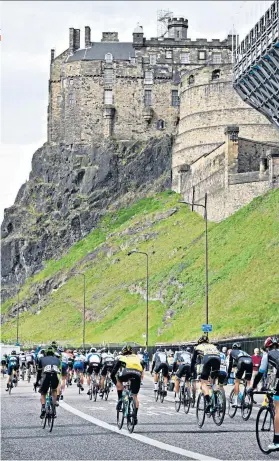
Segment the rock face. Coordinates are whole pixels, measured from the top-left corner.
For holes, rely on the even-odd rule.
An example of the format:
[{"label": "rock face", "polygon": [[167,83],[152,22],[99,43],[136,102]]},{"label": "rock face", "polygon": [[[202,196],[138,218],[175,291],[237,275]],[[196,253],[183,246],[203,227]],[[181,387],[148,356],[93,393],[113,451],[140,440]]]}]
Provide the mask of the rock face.
[{"label": "rock face", "polygon": [[171,157],[172,139],[168,136],[151,139],[147,142],[123,142],[109,141],[97,147],[79,146],[75,145],[71,148],[64,145],[52,146],[47,143],[35,152],[32,161],[32,170],[28,181],[20,188],[13,206],[5,210],[1,231],[2,235],[2,299],[4,300],[14,295],[27,278],[42,269],[43,261],[58,257],[67,249],[94,229],[100,219],[106,212],[109,205],[116,207],[124,206],[149,192],[155,192],[171,188]]}]

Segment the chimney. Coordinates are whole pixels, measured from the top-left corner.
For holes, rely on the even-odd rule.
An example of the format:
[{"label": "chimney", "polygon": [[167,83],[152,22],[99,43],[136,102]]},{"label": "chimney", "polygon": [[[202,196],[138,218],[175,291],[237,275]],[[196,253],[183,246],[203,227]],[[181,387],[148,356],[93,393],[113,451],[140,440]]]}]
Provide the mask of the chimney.
[{"label": "chimney", "polygon": [[89,26],[85,26],[85,47],[90,47],[91,45],[91,28]]},{"label": "chimney", "polygon": [[54,61],[55,57],[55,49],[51,49],[51,58],[50,62],[52,63]]},{"label": "chimney", "polygon": [[78,29],[70,28],[69,31],[69,49],[71,54],[73,54],[76,50],[80,48],[80,30]]}]

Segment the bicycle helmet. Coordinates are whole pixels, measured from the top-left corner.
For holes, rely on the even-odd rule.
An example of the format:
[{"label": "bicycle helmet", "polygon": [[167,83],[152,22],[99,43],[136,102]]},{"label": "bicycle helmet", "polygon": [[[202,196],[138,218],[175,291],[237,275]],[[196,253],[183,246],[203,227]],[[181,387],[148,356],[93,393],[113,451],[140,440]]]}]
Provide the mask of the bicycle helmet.
[{"label": "bicycle helmet", "polygon": [[233,343],[232,348],[233,349],[241,349],[241,343],[237,342],[235,343]]},{"label": "bicycle helmet", "polygon": [[16,355],[16,351],[14,350],[12,350],[11,353],[11,355]]},{"label": "bicycle helmet", "polygon": [[51,345],[53,349],[56,349],[57,351],[58,346],[56,341],[52,341]]},{"label": "bicycle helmet", "polygon": [[198,340],[198,344],[207,343],[209,342],[209,339],[207,335],[202,335]]},{"label": "bicycle helmet", "polygon": [[98,350],[94,347],[93,346],[90,350],[90,353],[96,353],[97,351]]},{"label": "bicycle helmet", "polygon": [[130,345],[126,345],[122,348],[121,353],[123,355],[128,355],[133,353],[132,347]]},{"label": "bicycle helmet", "polygon": [[39,354],[45,355],[46,352],[45,349],[41,349],[38,353]]},{"label": "bicycle helmet", "polygon": [[265,340],[264,345],[265,349],[267,347],[272,347],[274,345],[278,345],[278,341],[277,338],[273,337],[269,337]]},{"label": "bicycle helmet", "polygon": [[102,348],[100,352],[103,353],[107,353],[108,351],[108,347],[103,347],[105,348]]},{"label": "bicycle helmet", "polygon": [[48,346],[46,350],[46,355],[54,355],[55,353],[55,349],[54,349],[52,344]]},{"label": "bicycle helmet", "polygon": [[191,353],[192,351],[192,347],[190,346],[186,346],[186,351]]}]

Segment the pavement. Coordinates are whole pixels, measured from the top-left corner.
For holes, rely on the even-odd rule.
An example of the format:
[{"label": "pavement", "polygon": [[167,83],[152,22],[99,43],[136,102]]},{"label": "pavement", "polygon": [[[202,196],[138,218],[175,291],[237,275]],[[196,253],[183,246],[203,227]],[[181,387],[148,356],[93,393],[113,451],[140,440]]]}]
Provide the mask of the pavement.
[{"label": "pavement", "polygon": [[[86,395],[87,389],[79,395],[75,384],[65,390],[64,401],[60,403],[52,433],[42,429],[40,417],[40,394],[34,392],[32,384],[21,380],[18,386],[12,389],[11,395],[5,392],[6,378],[1,377],[1,460],[155,460],[178,460],[182,459],[211,461],[218,460],[279,460],[279,452],[264,456],[258,448],[255,432],[255,420],[263,396],[257,396],[259,405],[255,405],[249,421],[242,421],[239,409],[234,419],[230,419],[227,414],[221,427],[216,426],[211,418],[206,418],[203,428],[198,429],[194,408],[186,415],[181,407],[179,414],[174,409],[174,392],[169,392],[163,404],[154,400],[152,378],[147,372],[140,393],[139,423],[131,435],[126,429],[118,430],[116,423],[116,403],[117,397],[115,389],[110,393],[108,401],[98,400],[94,402]],[[226,392],[230,392],[231,386],[227,386]]]}]

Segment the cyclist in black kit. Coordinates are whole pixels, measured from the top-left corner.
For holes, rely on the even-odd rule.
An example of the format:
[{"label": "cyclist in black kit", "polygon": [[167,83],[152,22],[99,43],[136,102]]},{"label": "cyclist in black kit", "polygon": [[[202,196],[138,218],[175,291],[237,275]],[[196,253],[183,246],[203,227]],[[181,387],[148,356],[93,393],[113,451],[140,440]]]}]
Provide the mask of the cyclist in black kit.
[{"label": "cyclist in black kit", "polygon": [[154,369],[154,391],[157,391],[158,387],[158,386],[159,373],[161,369],[164,379],[164,394],[166,397],[167,393],[167,387],[169,376],[169,368],[167,356],[166,352],[162,351],[162,347],[159,347],[154,355],[152,363],[151,374],[152,374]]},{"label": "cyclist in black kit", "polygon": [[[45,409],[46,399],[46,395],[51,384],[53,404],[57,405],[57,390],[59,383],[58,374],[60,373],[61,365],[60,359],[55,355],[55,351],[51,344],[46,350],[46,356],[39,359],[37,377],[35,385],[36,387],[40,386],[39,392],[41,393],[41,413],[40,417],[42,420],[45,416],[46,411]],[[39,380],[41,382],[39,385]]]},{"label": "cyclist in black kit", "polygon": [[241,349],[241,344],[237,342],[232,345],[232,349],[229,355],[229,359],[228,374],[229,377],[233,366],[236,366],[235,380],[234,391],[234,396],[235,394],[234,401],[231,407],[238,407],[238,401],[240,401],[242,397],[239,390],[240,380],[245,374],[245,378],[248,382],[248,386],[250,386],[250,382],[252,377],[253,367],[252,357],[247,353]]}]

